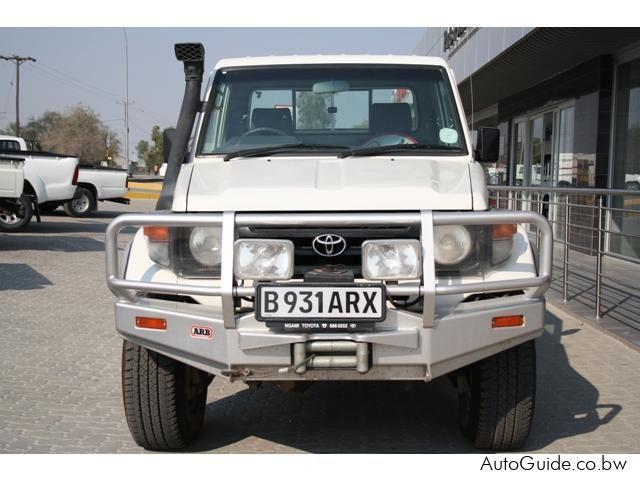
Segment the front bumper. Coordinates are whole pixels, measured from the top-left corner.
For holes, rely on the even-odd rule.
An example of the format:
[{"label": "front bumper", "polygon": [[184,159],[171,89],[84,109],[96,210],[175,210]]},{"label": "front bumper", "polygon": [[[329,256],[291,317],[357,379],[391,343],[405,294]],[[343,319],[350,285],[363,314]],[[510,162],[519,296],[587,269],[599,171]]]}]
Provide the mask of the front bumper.
[{"label": "front bumper", "polygon": [[[251,381],[308,380],[429,380],[536,337],[542,333],[544,312],[543,294],[551,280],[552,231],[545,218],[532,212],[493,211],[487,212],[438,212],[425,211],[417,213],[307,214],[171,214],[123,215],[112,222],[106,233],[107,283],[119,300],[116,304],[116,327],[124,338],[211,373]],[[270,330],[251,313],[239,314],[235,305],[236,298],[254,295],[254,287],[234,287],[232,249],[237,226],[262,225],[328,226],[337,224],[388,225],[408,223],[420,224],[423,249],[423,277],[420,285],[386,285],[387,296],[420,296],[423,300],[423,312],[389,309],[385,321],[377,324],[375,331],[363,333],[282,333]],[[178,226],[222,224],[222,271],[220,284],[215,286],[184,285],[122,279],[118,268],[117,233],[127,225],[157,225]],[[494,223],[529,223],[536,225],[540,237],[539,268],[536,276],[470,283],[449,284],[436,281],[433,256],[433,226],[448,224],[489,224]],[[326,357],[316,368],[300,368],[312,346],[321,343],[322,348],[353,348],[353,368],[341,368],[345,358]],[[522,294],[458,304],[448,308],[438,308],[436,295],[452,295],[520,290]],[[159,300],[136,295],[134,291],[220,297],[220,305],[201,305]],[[519,327],[492,328],[493,317],[522,314],[525,323]],[[137,316],[166,319],[166,330],[139,329],[136,325]],[[202,328],[208,335],[193,335],[194,328]]]},{"label": "front bumper", "polygon": [[[464,304],[440,317],[433,328],[423,328],[421,314],[390,309],[384,322],[379,324],[376,331],[363,333],[280,333],[269,330],[250,313],[235,317],[236,329],[225,329],[222,310],[204,306],[145,299],[133,303],[123,300],[116,302],[116,326],[119,333],[126,339],[213,374],[241,378],[246,381],[313,380],[430,380],[520,343],[538,337],[543,331],[544,299],[507,297]],[[307,344],[315,340],[327,341],[346,341],[368,344],[370,365],[364,373],[348,368],[309,369],[300,374],[292,368],[296,344]],[[524,326],[495,329],[491,329],[492,317],[523,314],[525,321]],[[136,327],[136,317],[166,318],[167,330],[161,331]],[[210,328],[212,336],[196,337],[191,335],[193,326]]]}]

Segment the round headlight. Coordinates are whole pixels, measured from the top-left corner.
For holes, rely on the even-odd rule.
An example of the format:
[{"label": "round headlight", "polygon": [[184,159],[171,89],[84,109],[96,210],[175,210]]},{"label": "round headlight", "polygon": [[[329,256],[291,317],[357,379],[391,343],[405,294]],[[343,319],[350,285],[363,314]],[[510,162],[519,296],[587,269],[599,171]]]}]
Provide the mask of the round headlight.
[{"label": "round headlight", "polygon": [[191,233],[189,241],[190,250],[194,258],[200,263],[207,266],[213,266],[221,264],[221,227],[202,227],[200,228],[194,228]]},{"label": "round headlight", "polygon": [[434,229],[434,255],[436,263],[443,265],[454,265],[459,263],[467,257],[471,251],[472,245],[472,241],[470,233],[465,227],[456,225],[447,225],[445,226],[436,226]]}]

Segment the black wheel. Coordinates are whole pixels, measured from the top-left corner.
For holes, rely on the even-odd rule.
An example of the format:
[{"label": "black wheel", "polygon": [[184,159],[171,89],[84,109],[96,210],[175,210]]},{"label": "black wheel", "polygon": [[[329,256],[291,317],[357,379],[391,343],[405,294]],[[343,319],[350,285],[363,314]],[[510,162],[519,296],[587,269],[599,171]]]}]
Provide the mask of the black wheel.
[{"label": "black wheel", "polygon": [[65,202],[63,207],[65,212],[69,215],[75,217],[85,217],[95,210],[97,205],[95,196],[91,190],[83,187],[77,187],[75,194],[73,199]]},{"label": "black wheel", "polygon": [[185,448],[197,437],[202,427],[205,410],[207,387],[213,377],[206,373],[135,344],[124,340],[122,363],[122,382],[124,407],[128,425],[135,442],[146,449],[153,450],[175,450]]},{"label": "black wheel", "polygon": [[522,447],[529,434],[534,413],[536,382],[536,368],[535,345],[532,340],[482,360],[466,368],[458,378],[460,421],[463,432],[476,448],[492,450],[513,450]]},{"label": "black wheel", "polygon": [[0,230],[9,231],[18,231],[23,229],[30,223],[33,213],[33,202],[31,197],[23,194],[21,197],[14,199],[6,199],[2,202],[6,205],[6,209],[4,208],[0,209]]}]

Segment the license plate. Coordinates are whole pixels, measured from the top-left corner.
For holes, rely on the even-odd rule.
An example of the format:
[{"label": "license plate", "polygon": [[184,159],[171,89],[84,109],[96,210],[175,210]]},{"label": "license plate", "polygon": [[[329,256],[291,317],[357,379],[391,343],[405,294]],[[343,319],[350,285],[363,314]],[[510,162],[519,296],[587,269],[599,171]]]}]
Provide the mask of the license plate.
[{"label": "license plate", "polygon": [[345,320],[357,322],[364,322],[380,321],[384,319],[386,313],[385,309],[386,305],[385,291],[382,285],[357,285],[352,284],[344,285],[309,284],[293,285],[274,285],[264,284],[257,287],[256,304],[256,318],[261,321],[271,322],[275,321],[300,320]]}]

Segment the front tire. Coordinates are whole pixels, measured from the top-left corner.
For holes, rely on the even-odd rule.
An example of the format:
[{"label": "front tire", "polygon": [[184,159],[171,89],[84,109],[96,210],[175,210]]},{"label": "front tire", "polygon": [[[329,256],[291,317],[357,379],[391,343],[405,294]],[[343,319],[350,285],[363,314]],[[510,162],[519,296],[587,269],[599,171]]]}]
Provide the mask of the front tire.
[{"label": "front tire", "polygon": [[11,211],[0,211],[0,231],[19,231],[25,228],[30,223],[33,213],[33,202],[30,196],[24,194],[20,197],[15,199],[7,199],[3,201],[6,203],[11,203]]},{"label": "front tire", "polygon": [[466,368],[458,378],[460,421],[463,432],[476,448],[491,450],[514,450],[522,447],[529,434],[534,414],[536,383],[536,358],[534,341],[532,340],[477,362]]},{"label": "front tire", "polygon": [[205,411],[207,388],[212,376],[204,372],[125,340],[123,344],[122,369],[122,383],[125,414],[130,431],[136,443],[147,450],[176,450],[185,448],[197,437],[201,430]]},{"label": "front tire", "polygon": [[64,203],[63,209],[69,216],[76,217],[84,217],[90,214],[96,209],[97,205],[96,199],[94,193],[89,189],[82,187],[77,187],[74,198]]}]

